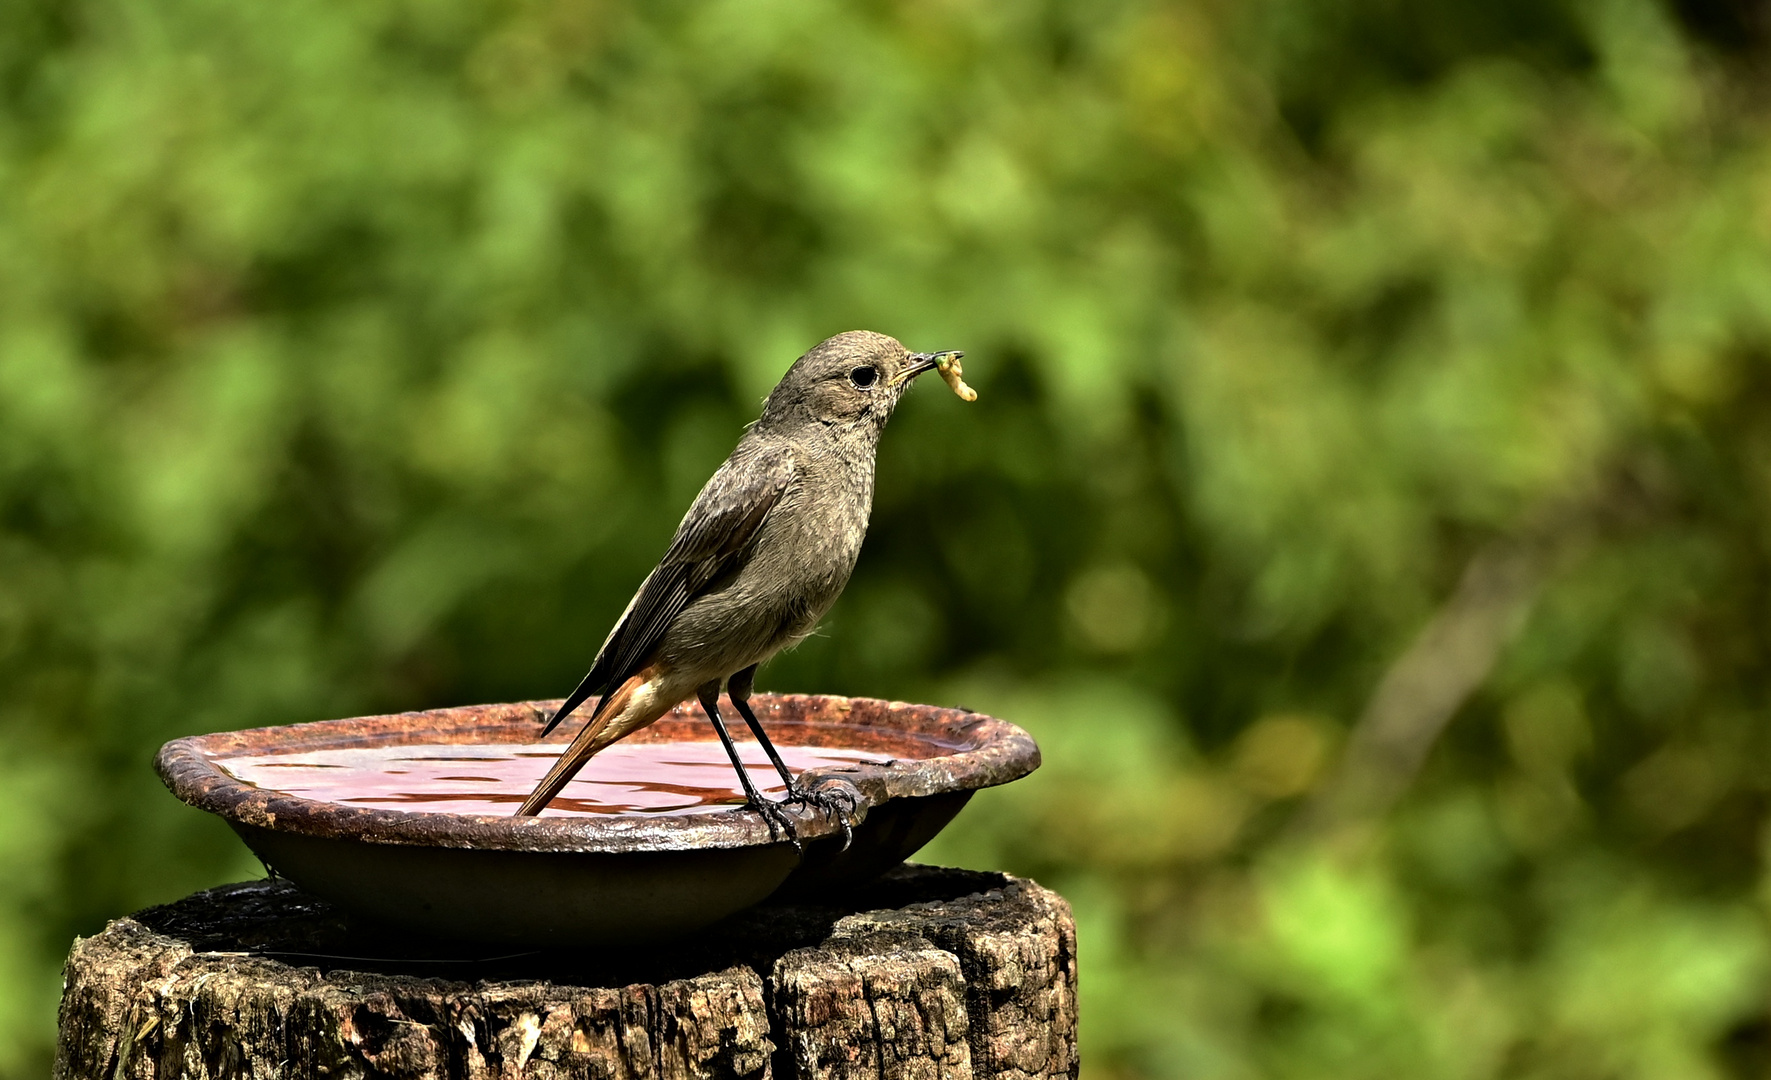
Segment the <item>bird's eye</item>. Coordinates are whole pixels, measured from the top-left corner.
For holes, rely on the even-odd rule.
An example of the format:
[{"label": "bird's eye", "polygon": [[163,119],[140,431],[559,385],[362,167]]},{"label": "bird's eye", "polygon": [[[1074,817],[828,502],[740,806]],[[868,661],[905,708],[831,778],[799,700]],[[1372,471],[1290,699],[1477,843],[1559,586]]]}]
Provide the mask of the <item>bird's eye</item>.
[{"label": "bird's eye", "polygon": [[850,379],[854,386],[864,389],[870,387],[877,381],[878,375],[877,369],[871,366],[863,366],[853,369],[850,373]]}]

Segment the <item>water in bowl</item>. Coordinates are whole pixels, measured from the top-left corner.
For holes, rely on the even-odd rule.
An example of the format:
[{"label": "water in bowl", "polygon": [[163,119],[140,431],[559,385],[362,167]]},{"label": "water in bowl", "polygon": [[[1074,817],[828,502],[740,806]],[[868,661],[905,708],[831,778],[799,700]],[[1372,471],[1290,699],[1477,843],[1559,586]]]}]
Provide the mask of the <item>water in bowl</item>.
[{"label": "water in bowl", "polygon": [[[418,812],[509,815],[543,777],[566,744],[514,744],[442,744],[357,747],[217,758],[215,763],[241,782],[303,798],[359,807]],[[553,801],[542,815],[683,814],[745,802],[733,765],[718,742],[622,742],[601,751]],[[777,747],[790,771],[890,761],[879,753],[841,748],[787,745]],[[780,798],[785,787],[758,744],[742,743],[738,748],[752,782],[765,797]]]}]

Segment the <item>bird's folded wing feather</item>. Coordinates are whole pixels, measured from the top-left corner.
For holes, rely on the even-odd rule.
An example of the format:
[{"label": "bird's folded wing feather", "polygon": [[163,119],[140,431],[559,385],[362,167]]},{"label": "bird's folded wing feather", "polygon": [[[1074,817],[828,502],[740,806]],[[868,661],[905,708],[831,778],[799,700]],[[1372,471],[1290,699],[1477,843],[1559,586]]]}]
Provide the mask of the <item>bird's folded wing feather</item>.
[{"label": "bird's folded wing feather", "polygon": [[765,518],[783,496],[795,474],[796,462],[791,446],[760,447],[753,451],[742,445],[709,479],[683,520],[665,556],[641,586],[600,651],[588,674],[547,725],[544,734],[591,695],[621,683],[642,668],[676,617],[722,575],[739,564]]}]

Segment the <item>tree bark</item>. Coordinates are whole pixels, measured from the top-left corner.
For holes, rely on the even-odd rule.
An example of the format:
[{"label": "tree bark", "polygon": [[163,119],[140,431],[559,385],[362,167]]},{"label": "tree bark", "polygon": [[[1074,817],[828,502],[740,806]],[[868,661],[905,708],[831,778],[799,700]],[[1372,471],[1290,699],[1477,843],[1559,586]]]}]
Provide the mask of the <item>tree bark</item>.
[{"label": "tree bark", "polygon": [[229,885],[114,921],[101,934],[76,942],[65,969],[56,1080],[483,1080],[594,1078],[1051,1078],[1076,1075],[1076,936],[1067,903],[1031,881],[999,875],[906,865],[853,895],[758,907],[684,942],[639,953],[532,953],[499,957],[360,924],[280,880]]}]

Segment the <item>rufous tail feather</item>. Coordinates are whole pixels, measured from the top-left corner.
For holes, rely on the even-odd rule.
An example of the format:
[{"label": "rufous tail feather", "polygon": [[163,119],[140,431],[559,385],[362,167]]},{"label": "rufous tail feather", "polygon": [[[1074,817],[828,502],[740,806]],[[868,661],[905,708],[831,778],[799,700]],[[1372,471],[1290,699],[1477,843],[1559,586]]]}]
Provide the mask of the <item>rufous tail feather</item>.
[{"label": "rufous tail feather", "polygon": [[601,738],[614,718],[619,715],[645,678],[643,674],[632,677],[613,693],[606,695],[598,704],[589,720],[518,809],[515,816],[534,816],[546,807],[594,755],[615,739],[605,741]]}]

